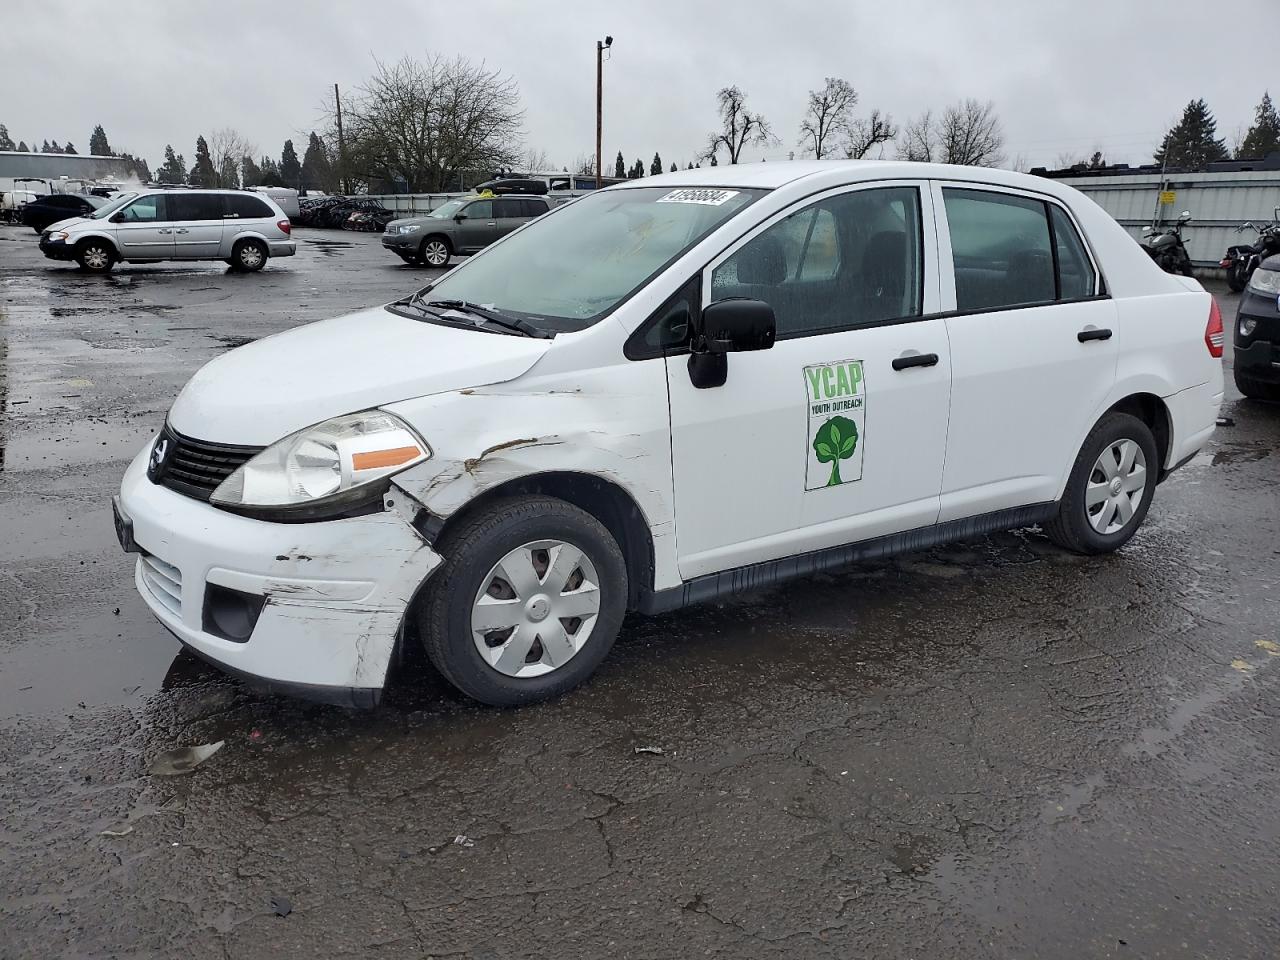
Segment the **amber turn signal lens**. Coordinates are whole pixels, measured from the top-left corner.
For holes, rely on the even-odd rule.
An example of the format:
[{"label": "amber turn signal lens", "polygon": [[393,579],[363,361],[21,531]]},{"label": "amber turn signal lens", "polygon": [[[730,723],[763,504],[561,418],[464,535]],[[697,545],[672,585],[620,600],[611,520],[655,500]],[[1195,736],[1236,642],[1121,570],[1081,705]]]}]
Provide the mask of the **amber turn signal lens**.
[{"label": "amber turn signal lens", "polygon": [[354,470],[363,470],[390,467],[400,465],[420,456],[421,452],[417,446],[404,446],[389,449],[352,454],[352,466]]}]

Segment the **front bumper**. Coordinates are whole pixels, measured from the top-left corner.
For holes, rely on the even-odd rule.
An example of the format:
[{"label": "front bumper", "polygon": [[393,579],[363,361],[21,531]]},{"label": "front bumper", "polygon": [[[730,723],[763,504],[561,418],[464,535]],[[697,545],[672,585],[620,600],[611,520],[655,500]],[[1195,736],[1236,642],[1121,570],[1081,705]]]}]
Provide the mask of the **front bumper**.
[{"label": "front bumper", "polygon": [[[348,705],[367,706],[378,702],[403,618],[417,589],[441,561],[403,517],[392,511],[335,521],[289,524],[270,523],[226,512],[151,482],[145,475],[150,443],[127,468],[118,504],[141,552],[135,571],[135,584],[153,614],[191,651],[234,674],[287,693]],[[250,637],[244,643],[226,639],[203,629],[206,585],[213,584],[266,598]]]},{"label": "front bumper", "polygon": [[384,247],[400,253],[416,253],[420,239],[420,231],[406,234],[382,234],[381,241]]},{"label": "front bumper", "polygon": [[269,253],[271,257],[285,257],[292,256],[296,254],[297,245],[295,240],[290,239],[286,240],[268,240]]},{"label": "front bumper", "polygon": [[74,260],[74,249],[62,240],[52,241],[47,234],[42,236],[38,247],[47,258],[57,260]]},{"label": "front bumper", "polygon": [[[1280,299],[1274,294],[1263,294],[1249,287],[1242,294],[1232,335],[1234,351],[1233,362],[1235,368],[1255,380],[1280,384]],[[1245,319],[1255,320],[1256,326],[1252,334],[1246,337],[1241,334],[1240,322]]]}]

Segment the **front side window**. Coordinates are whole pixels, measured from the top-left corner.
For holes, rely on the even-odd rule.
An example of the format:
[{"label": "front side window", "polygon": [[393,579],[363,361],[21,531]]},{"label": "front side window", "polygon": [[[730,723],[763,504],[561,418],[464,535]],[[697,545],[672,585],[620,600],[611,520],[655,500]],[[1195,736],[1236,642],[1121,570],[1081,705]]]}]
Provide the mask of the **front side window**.
[{"label": "front side window", "polygon": [[591,326],[711,232],[765,194],[761,189],[637,187],[596,192],[554,209],[438,280],[428,291],[427,300],[461,299],[529,318],[537,326],[552,331],[576,331]]},{"label": "front side window", "polygon": [[110,216],[136,196],[134,193],[125,193],[116,196],[101,207],[94,213],[89,216],[93,219],[103,219]]},{"label": "front side window", "polygon": [[830,197],[803,208],[770,226],[717,266],[711,276],[711,301],[740,296],[763,300],[774,308],[778,339],[818,334],[889,320],[919,316],[922,308],[921,216],[918,190],[912,186],[857,190]]},{"label": "front side window", "polygon": [[462,211],[468,219],[477,220],[488,220],[494,218],[493,209],[493,201],[489,200],[480,200],[471,203]]},{"label": "front side window", "polygon": [[165,202],[164,195],[154,194],[137,198],[122,211],[123,222],[155,222],[164,220]]},{"label": "front side window", "polygon": [[972,189],[944,188],[943,193],[952,246],[957,305],[959,311],[975,311],[1052,303],[1061,299],[1073,299],[1093,295],[1097,277],[1074,226],[1058,206],[1028,197]]}]

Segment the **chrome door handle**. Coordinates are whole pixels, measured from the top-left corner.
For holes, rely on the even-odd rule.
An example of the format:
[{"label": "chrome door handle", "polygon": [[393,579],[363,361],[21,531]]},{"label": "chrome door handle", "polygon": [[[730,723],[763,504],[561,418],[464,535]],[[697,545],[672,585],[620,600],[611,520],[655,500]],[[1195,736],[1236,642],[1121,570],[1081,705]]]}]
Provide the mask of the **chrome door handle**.
[{"label": "chrome door handle", "polygon": [[168,234],[172,232],[169,228],[161,228],[157,230],[159,234]]},{"label": "chrome door handle", "polygon": [[486,223],[489,226],[496,226],[496,222],[494,221],[490,221]]},{"label": "chrome door handle", "polygon": [[185,228],[180,228],[173,232],[180,234],[186,234],[190,231]]}]

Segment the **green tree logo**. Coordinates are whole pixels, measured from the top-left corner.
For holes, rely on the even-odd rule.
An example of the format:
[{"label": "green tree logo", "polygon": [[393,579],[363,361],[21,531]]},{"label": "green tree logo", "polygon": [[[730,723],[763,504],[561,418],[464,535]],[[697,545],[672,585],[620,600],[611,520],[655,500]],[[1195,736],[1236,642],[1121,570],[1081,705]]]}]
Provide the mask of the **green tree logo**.
[{"label": "green tree logo", "polygon": [[858,432],[855,423],[842,416],[835,416],[828,420],[817,430],[813,442],[813,447],[820,463],[832,463],[832,469],[827,486],[842,484],[839,467],[840,460],[850,458],[855,451],[858,440]]}]

